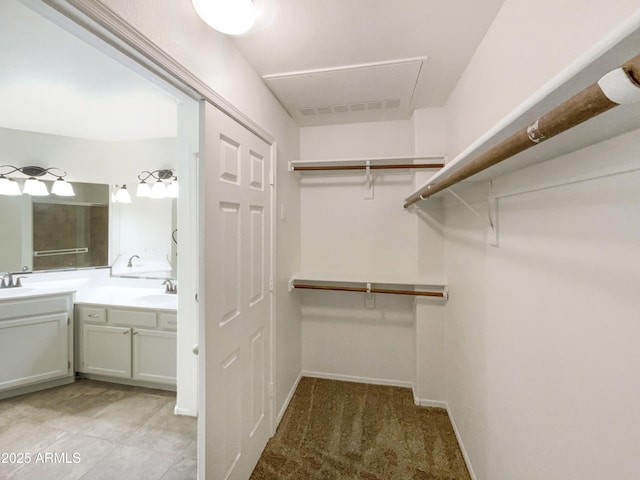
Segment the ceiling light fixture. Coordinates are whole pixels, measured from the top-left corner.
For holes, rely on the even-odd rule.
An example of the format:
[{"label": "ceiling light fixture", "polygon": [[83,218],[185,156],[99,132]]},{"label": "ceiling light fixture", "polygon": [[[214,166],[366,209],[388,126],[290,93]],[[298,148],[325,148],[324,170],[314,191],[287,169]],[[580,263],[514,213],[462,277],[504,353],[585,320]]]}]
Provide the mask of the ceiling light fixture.
[{"label": "ceiling light fixture", "polygon": [[113,195],[112,199],[114,203],[124,203],[131,204],[131,197],[127,189],[126,185],[119,186],[117,185],[115,186],[116,190],[115,195]]},{"label": "ceiling light fixture", "polygon": [[4,175],[0,175],[0,195],[13,196],[17,196],[21,195],[21,192],[18,183],[14,180],[10,178],[6,178]]},{"label": "ceiling light fixture", "polygon": [[[49,192],[45,183],[38,178],[47,175],[57,177],[53,185],[51,194],[62,196],[75,196],[72,185],[63,179],[68,173],[59,169],[52,167],[46,169],[41,167],[35,166],[16,167],[11,165],[1,165],[0,169],[10,169],[0,175],[0,195],[20,195],[20,190],[16,181],[5,176],[18,172],[28,177],[24,184],[23,193],[35,196],[48,196]],[[61,173],[53,173],[52,170],[60,172]]]},{"label": "ceiling light fixture", "polygon": [[255,6],[252,0],[192,0],[195,10],[205,23],[217,30],[228,35],[237,35],[245,33],[251,29],[255,22],[257,15]]},{"label": "ceiling light fixture", "polygon": [[166,196],[169,198],[178,198],[179,194],[179,189],[177,177],[173,177],[175,178],[170,182],[168,186],[167,185]]},{"label": "ceiling light fixture", "polygon": [[[137,188],[136,195],[138,197],[148,197],[156,199],[163,198],[177,198],[178,194],[178,180],[173,171],[169,169],[160,169],[162,170],[148,171],[143,171],[138,176],[140,183]],[[145,182],[150,178],[156,180],[152,186]],[[168,186],[163,182],[166,180],[171,180]]]}]

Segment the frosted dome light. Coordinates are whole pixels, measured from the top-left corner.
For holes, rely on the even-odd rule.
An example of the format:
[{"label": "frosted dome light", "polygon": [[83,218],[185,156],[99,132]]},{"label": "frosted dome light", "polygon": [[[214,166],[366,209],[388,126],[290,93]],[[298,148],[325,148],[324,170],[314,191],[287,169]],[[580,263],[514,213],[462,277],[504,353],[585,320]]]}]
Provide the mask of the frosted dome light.
[{"label": "frosted dome light", "polygon": [[257,17],[256,8],[251,0],[192,0],[195,9],[202,20],[213,28],[223,33],[230,35],[238,35],[246,32],[251,29]]}]

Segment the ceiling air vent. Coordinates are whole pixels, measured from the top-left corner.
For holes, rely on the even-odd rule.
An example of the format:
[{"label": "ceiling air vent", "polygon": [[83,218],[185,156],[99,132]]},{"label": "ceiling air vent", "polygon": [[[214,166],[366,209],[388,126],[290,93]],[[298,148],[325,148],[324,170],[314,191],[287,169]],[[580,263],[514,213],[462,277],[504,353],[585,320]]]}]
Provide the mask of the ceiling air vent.
[{"label": "ceiling air vent", "polygon": [[414,93],[420,77],[426,57],[416,57],[368,63],[338,66],[327,68],[264,75],[264,80],[288,111],[304,126],[383,120],[408,119],[412,113]]},{"label": "ceiling air vent", "polygon": [[389,100],[386,100],[384,103],[385,108],[388,109],[399,108],[400,106],[400,99],[393,99]]}]

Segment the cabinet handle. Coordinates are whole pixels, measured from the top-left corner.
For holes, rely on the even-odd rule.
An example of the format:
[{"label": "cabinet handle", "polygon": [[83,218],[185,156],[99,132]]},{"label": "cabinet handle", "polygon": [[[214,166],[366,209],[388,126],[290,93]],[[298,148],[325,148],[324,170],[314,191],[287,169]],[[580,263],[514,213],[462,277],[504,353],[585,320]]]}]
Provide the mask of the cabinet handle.
[{"label": "cabinet handle", "polygon": [[123,335],[124,333],[125,335],[129,333],[129,330],[125,330],[127,331],[123,331]]},{"label": "cabinet handle", "polygon": [[177,320],[175,321],[169,321],[168,324],[173,325],[177,324]]},{"label": "cabinet handle", "polygon": [[136,335],[138,334],[138,331],[135,331],[131,334]]},{"label": "cabinet handle", "polygon": [[88,317],[93,318],[98,318],[99,316],[99,314],[89,314]]}]

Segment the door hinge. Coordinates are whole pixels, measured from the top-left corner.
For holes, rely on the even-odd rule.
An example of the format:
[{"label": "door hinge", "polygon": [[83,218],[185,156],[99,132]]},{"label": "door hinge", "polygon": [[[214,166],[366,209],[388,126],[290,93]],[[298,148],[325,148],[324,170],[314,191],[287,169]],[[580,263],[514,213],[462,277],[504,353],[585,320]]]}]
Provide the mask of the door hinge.
[{"label": "door hinge", "polygon": [[275,183],[275,178],[274,171],[272,170],[270,170],[269,175],[269,184],[273,186]]},{"label": "door hinge", "polygon": [[269,291],[272,292],[273,292],[274,288],[274,281],[273,276],[270,276],[269,283]]},{"label": "door hinge", "polygon": [[71,369],[71,363],[72,362],[68,361],[68,371],[72,370]]},{"label": "door hinge", "polygon": [[67,325],[70,325],[70,321],[71,319],[68,315],[67,320]]}]

